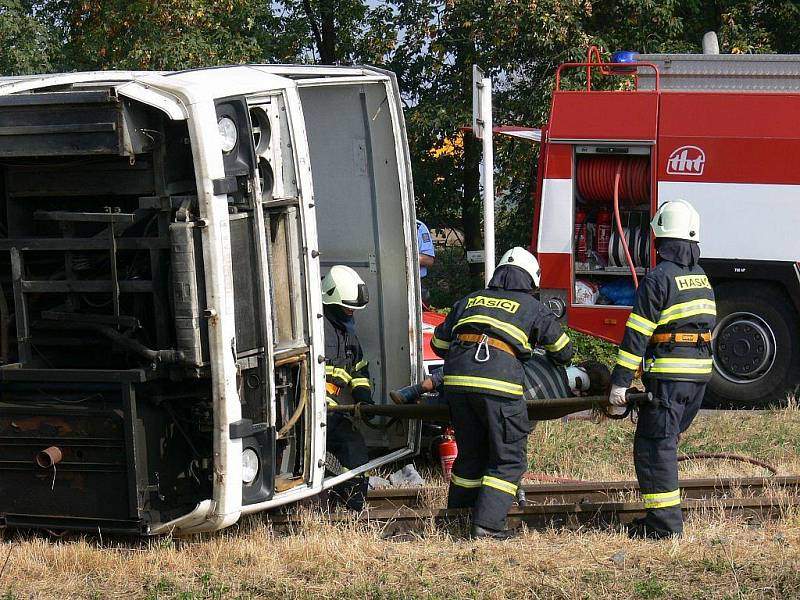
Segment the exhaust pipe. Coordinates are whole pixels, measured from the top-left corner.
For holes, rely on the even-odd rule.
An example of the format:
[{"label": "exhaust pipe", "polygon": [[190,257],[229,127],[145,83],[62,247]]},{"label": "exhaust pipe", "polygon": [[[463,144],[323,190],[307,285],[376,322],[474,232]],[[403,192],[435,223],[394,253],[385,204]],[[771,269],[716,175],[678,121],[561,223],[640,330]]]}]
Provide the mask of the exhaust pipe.
[{"label": "exhaust pipe", "polygon": [[37,465],[43,469],[47,469],[51,468],[62,461],[63,457],[63,453],[61,449],[55,446],[51,446],[37,453],[35,459]]}]

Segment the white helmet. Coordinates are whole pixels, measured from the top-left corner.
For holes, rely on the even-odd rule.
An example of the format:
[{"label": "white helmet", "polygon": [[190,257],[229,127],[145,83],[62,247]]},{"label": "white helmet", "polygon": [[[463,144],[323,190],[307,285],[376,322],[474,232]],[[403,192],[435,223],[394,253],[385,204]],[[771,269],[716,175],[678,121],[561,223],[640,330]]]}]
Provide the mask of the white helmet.
[{"label": "white helmet", "polygon": [[367,286],[353,268],[343,265],[334,265],[324,277],[321,284],[323,295],[323,304],[333,304],[356,310],[363,309],[369,301]]},{"label": "white helmet", "polygon": [[531,275],[534,287],[539,288],[541,271],[538,261],[530,252],[521,247],[515,247],[505,252],[496,268],[508,265],[514,266],[522,269]]},{"label": "white helmet", "polygon": [[674,238],[697,242],[700,242],[700,215],[687,201],[680,199],[667,201],[660,206],[651,222],[651,227],[656,238]]}]

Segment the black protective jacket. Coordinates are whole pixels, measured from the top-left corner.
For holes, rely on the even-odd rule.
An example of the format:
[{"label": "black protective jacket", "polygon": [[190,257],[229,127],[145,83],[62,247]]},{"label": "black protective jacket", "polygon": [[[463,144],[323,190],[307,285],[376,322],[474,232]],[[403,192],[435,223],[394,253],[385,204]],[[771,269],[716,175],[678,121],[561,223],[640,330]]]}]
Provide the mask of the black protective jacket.
[{"label": "black protective jacket", "polygon": [[356,402],[372,403],[372,394],[368,363],[364,358],[362,349],[357,336],[352,330],[344,325],[337,308],[325,307],[325,320],[326,396],[329,404],[351,403],[351,399]]},{"label": "black protective jacket", "polygon": [[[520,361],[530,357],[537,344],[543,346],[548,356],[557,364],[568,364],[573,354],[572,343],[560,327],[551,311],[528,292],[517,289],[488,288],[468,295],[455,304],[444,322],[436,328],[431,343],[433,351],[445,359],[444,374],[444,385],[446,389],[465,392],[479,392],[512,398],[523,398],[523,369]],[[490,346],[479,349],[477,343],[459,341],[459,334],[481,334],[503,341],[513,348],[514,354]],[[485,362],[478,360],[488,356]]]},{"label": "black protective jacket", "polygon": [[675,240],[663,239],[658,248],[660,263],[645,276],[636,292],[635,306],[628,320],[612,376],[614,385],[629,386],[638,368],[643,364],[644,376],[652,379],[703,382],[710,380],[712,369],[711,342],[680,343],[673,341],[653,344],[652,336],[662,334],[686,333],[693,334],[710,334],[715,325],[716,309],[713,290],[704,271],[697,263],[699,252],[696,244]]}]

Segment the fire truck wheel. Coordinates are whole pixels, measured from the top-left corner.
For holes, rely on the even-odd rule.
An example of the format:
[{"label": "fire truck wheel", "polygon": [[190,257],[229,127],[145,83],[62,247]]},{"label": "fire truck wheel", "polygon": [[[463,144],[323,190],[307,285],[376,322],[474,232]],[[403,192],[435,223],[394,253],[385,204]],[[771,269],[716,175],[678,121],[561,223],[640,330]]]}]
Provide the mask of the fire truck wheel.
[{"label": "fire truck wheel", "polygon": [[729,282],[715,286],[717,310],[717,324],[713,335],[714,373],[706,391],[705,404],[709,406],[758,407],[786,400],[787,390],[800,382],[800,319],[782,289],[766,284]]}]

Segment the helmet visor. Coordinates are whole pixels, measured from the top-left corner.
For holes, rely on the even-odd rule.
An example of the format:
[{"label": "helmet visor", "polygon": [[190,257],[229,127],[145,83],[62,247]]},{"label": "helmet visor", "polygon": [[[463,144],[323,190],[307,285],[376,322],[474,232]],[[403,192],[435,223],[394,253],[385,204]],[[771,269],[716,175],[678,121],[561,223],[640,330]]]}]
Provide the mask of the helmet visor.
[{"label": "helmet visor", "polygon": [[349,307],[358,308],[362,308],[368,304],[369,300],[369,295],[368,290],[366,284],[358,284],[358,289],[357,296],[355,300],[348,300],[342,299],[342,304]]}]

